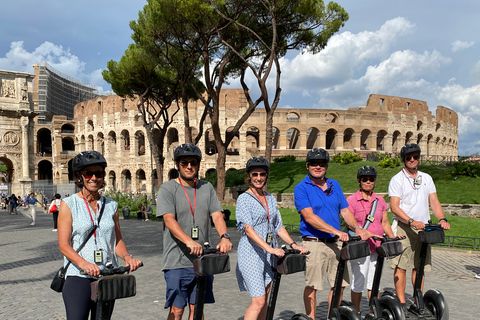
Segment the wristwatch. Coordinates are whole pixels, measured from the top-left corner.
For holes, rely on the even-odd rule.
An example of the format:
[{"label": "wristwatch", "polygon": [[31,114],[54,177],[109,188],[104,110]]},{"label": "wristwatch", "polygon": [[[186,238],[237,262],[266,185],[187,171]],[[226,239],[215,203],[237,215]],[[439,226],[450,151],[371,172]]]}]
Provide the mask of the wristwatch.
[{"label": "wristwatch", "polygon": [[221,239],[225,238],[230,240],[230,235],[227,233],[225,233],[220,236]]},{"label": "wristwatch", "polygon": [[413,224],[414,220],[415,219],[410,218],[408,221],[408,225],[410,226],[412,222]]},{"label": "wristwatch", "polygon": [[440,220],[439,218],[439,222],[443,221],[447,222],[449,221],[445,218],[441,218]]}]

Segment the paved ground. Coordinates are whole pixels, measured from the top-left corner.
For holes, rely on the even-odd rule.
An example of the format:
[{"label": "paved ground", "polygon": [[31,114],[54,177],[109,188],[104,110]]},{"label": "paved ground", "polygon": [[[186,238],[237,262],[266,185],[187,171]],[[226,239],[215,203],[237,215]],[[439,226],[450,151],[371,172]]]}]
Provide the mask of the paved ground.
[{"label": "paved ground", "polygon": [[[5,211],[0,211],[0,319],[66,319],[61,294],[55,293],[49,287],[54,272],[60,267],[62,262],[57,243],[57,234],[52,231],[52,216],[37,210],[37,226],[30,226],[30,220],[22,215],[10,215]],[[161,270],[162,223],[147,221],[121,220],[123,235],[130,252],[143,261],[146,265],[136,272],[137,282],[137,297],[117,301],[113,319],[166,319],[166,311],[163,307],[165,302],[165,284]],[[450,311],[450,319],[459,320],[472,320],[480,318],[480,280],[474,279],[474,273],[480,273],[480,253],[446,249],[434,249],[433,255],[434,261],[433,272],[427,273],[426,288],[437,288],[445,295]],[[234,272],[216,276],[214,287],[217,303],[205,306],[205,319],[243,319],[243,315],[250,302],[249,293],[239,292]],[[283,277],[275,315],[276,319],[287,319],[296,312],[303,312],[302,294],[303,290],[303,273]],[[318,293],[317,319],[326,319],[326,290]],[[393,288],[392,272],[387,261],[382,281],[382,288]],[[234,249],[230,255],[232,268],[234,270],[237,256],[236,251],[239,236],[237,231],[231,228],[230,233],[233,237]],[[362,309],[367,311],[367,300],[362,298]],[[218,236],[213,236],[212,243],[218,243]],[[349,299],[350,293],[347,287],[345,296]],[[411,293],[411,285],[406,291]]]}]

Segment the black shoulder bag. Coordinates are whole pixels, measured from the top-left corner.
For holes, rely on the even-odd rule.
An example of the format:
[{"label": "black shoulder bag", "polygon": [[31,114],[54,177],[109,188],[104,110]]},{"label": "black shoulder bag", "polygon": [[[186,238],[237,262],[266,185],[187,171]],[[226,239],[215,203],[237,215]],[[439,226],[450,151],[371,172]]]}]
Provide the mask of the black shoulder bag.
[{"label": "black shoulder bag", "polygon": [[[56,273],[52,281],[51,285],[51,289],[57,292],[62,292],[65,281],[65,275],[68,268],[71,263],[71,261],[69,261],[66,266],[62,266]],[[96,224],[93,229],[92,229],[87,237],[84,241],[79,247],[76,251],[78,253],[80,252],[94,233],[97,228]],[[98,218],[98,223],[99,225],[103,213],[106,202],[106,200],[100,211],[99,220]]]}]

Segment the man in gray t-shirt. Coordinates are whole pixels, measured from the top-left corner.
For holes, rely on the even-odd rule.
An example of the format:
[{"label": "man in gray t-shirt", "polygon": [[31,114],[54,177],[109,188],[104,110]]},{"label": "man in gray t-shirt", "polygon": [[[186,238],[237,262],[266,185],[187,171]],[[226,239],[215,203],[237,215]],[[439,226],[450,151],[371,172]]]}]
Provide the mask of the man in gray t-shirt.
[{"label": "man in gray t-shirt", "polygon": [[[189,305],[189,312],[193,315],[195,302],[196,278],[193,272],[193,261],[202,253],[204,242],[209,242],[210,216],[221,239],[217,247],[222,253],[230,252],[232,247],[223,216],[221,207],[213,187],[209,182],[198,180],[197,177],[202,156],[199,148],[192,144],[183,144],[175,149],[174,160],[179,173],[179,178],[163,183],[158,192],[156,216],[163,217],[165,229],[163,233],[163,264],[162,269],[167,285],[166,303],[164,308],[170,308],[168,319],[181,319],[185,306]],[[205,295],[205,303],[214,303],[212,288],[213,276],[209,278]]]}]

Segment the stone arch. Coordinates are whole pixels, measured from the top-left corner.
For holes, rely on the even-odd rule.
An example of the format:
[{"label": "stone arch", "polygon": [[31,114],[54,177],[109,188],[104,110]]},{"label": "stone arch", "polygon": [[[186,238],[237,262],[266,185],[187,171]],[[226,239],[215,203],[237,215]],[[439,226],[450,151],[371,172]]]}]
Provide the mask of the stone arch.
[{"label": "stone arch", "polygon": [[2,174],[2,182],[4,179],[5,183],[9,186],[9,193],[11,193],[11,183],[16,180],[15,179],[15,171],[14,166],[15,168],[14,162],[10,159],[9,159],[7,155],[2,156],[4,157],[0,157],[0,162],[4,164],[6,166],[6,170],[7,171]]},{"label": "stone arch", "polygon": [[179,141],[178,131],[177,129],[172,127],[173,128],[169,128],[167,134],[167,148],[168,150],[173,143],[178,143]]},{"label": "stone arch", "polygon": [[355,132],[354,129],[350,128],[348,128],[344,130],[343,137],[343,148],[346,149],[355,149],[355,145],[353,140],[353,136]]},{"label": "stone arch", "polygon": [[246,132],[246,139],[247,149],[251,149],[249,148],[255,149],[259,147],[259,140],[260,132],[258,128],[254,126],[250,127],[249,127]]},{"label": "stone arch", "polygon": [[435,131],[438,132],[441,127],[441,125],[442,124],[438,123],[436,125]]},{"label": "stone arch", "polygon": [[377,133],[377,138],[376,149],[379,151],[384,151],[385,149],[385,145],[386,139],[384,138],[388,135],[387,134],[386,130],[379,130]]},{"label": "stone arch", "polygon": [[326,139],[325,143],[326,149],[335,149],[336,147],[337,130],[336,130],[332,128],[326,131]]},{"label": "stone arch", "polygon": [[87,123],[87,131],[92,132],[94,131],[94,125],[92,120],[88,120]]},{"label": "stone arch", "polygon": [[69,160],[67,164],[68,168],[68,179],[69,181],[73,181],[75,180],[74,177],[72,169],[72,166],[73,158]]},{"label": "stone arch", "polygon": [[114,132],[113,130],[109,132],[107,138],[107,151],[111,154],[116,152],[117,150],[117,140],[115,130]]},{"label": "stone arch", "polygon": [[67,123],[65,124],[63,124],[61,128],[61,132],[64,133],[69,133],[73,134],[75,129],[75,126],[73,124]]},{"label": "stone arch", "polygon": [[94,139],[93,134],[89,134],[91,135],[88,135],[86,143],[86,150],[94,150]]},{"label": "stone arch", "polygon": [[69,151],[73,151],[75,150],[75,146],[74,141],[72,137],[63,137],[62,140],[62,150],[64,153],[68,153]]},{"label": "stone arch", "polygon": [[334,113],[335,112],[332,112],[325,114],[324,119],[325,119],[325,123],[336,123],[338,119],[338,114]]},{"label": "stone arch", "polygon": [[98,132],[97,134],[95,150],[99,151],[103,156],[105,153],[105,149],[104,136],[102,132]]},{"label": "stone arch", "polygon": [[307,129],[306,136],[307,136],[306,143],[306,149],[310,149],[314,148],[317,142],[317,138],[320,130],[315,127],[309,127],[311,128]]},{"label": "stone arch", "polygon": [[107,179],[108,185],[111,189],[116,190],[118,189],[116,177],[116,174],[114,170],[110,170],[107,175]]},{"label": "stone arch", "polygon": [[371,145],[369,144],[369,140],[371,132],[369,129],[365,129],[361,131],[360,149],[363,150],[367,150],[371,149]]},{"label": "stone arch", "polygon": [[401,134],[400,131],[397,130],[393,132],[392,139],[392,151],[395,152],[399,152],[402,146],[400,138]]},{"label": "stone arch", "polygon": [[417,136],[416,144],[421,145],[423,137],[423,134],[421,133],[420,132]]},{"label": "stone arch", "polygon": [[41,160],[37,165],[38,173],[37,177],[38,176],[37,180],[53,180],[53,167],[51,162],[47,160]]},{"label": "stone arch", "polygon": [[42,128],[37,131],[37,144],[36,148],[37,152],[38,153],[44,156],[51,156],[52,152],[52,140],[51,131],[46,128]]},{"label": "stone arch", "polygon": [[130,134],[128,130],[125,129],[121,131],[121,135],[124,147],[123,145],[123,148],[125,150],[130,150]]},{"label": "stone arch", "polygon": [[146,174],[144,170],[142,169],[138,169],[136,173],[137,191],[143,192],[146,191]]},{"label": "stone arch", "polygon": [[208,175],[216,173],[216,169],[214,168],[209,168],[207,171],[206,169],[205,176],[209,176]]},{"label": "stone arch", "polygon": [[214,135],[212,129],[209,129],[205,131],[205,153],[208,155],[212,155],[218,153],[217,148],[215,144]]},{"label": "stone arch", "polygon": [[[239,153],[240,145],[239,132],[237,132],[232,138],[227,148],[227,155],[238,155]],[[225,135],[226,133],[226,137],[228,137],[231,135],[234,128],[235,127],[228,127],[226,130]]]},{"label": "stone arch", "polygon": [[80,145],[79,150],[80,152],[85,151],[86,151],[86,142],[85,135],[82,135],[80,139]]},{"label": "stone arch", "polygon": [[427,138],[427,143],[426,154],[427,156],[431,155],[432,151],[432,147],[433,135],[431,134],[429,134]]},{"label": "stone arch", "polygon": [[168,178],[169,180],[176,179],[179,175],[178,170],[174,169],[170,169],[168,173]]},{"label": "stone arch", "polygon": [[121,174],[121,191],[125,192],[128,191],[132,192],[132,177],[131,173],[128,169],[124,169]]},{"label": "stone arch", "polygon": [[140,156],[145,155],[146,150],[145,141],[145,136],[143,132],[139,130],[135,133],[136,151],[135,149],[136,155]]},{"label": "stone arch", "polygon": [[423,123],[422,121],[417,121],[417,131],[420,131],[422,129]]},{"label": "stone arch", "polygon": [[295,112],[288,112],[286,115],[286,122],[298,122],[300,121],[300,117],[299,113]]},{"label": "stone arch", "polygon": [[280,147],[279,143],[280,141],[280,130],[276,127],[272,127],[272,148],[275,149],[279,149]]},{"label": "stone arch", "polygon": [[405,136],[405,141],[404,145],[411,143],[412,143],[413,133],[414,132],[408,131]]},{"label": "stone arch", "polygon": [[298,149],[298,146],[297,146],[300,134],[300,131],[296,128],[292,127],[288,129],[286,133],[286,138],[288,145],[288,149]]}]

